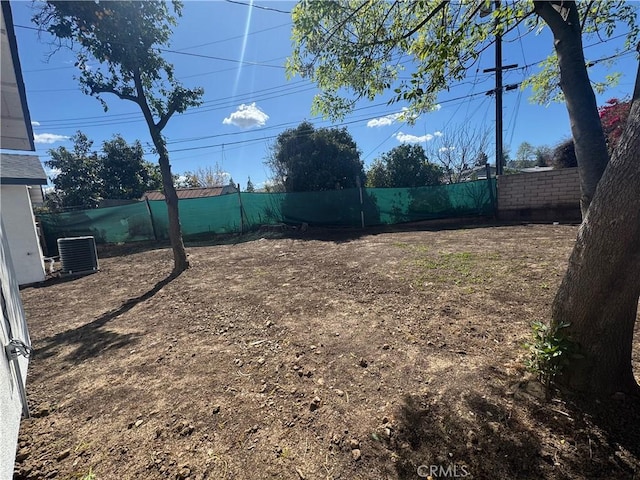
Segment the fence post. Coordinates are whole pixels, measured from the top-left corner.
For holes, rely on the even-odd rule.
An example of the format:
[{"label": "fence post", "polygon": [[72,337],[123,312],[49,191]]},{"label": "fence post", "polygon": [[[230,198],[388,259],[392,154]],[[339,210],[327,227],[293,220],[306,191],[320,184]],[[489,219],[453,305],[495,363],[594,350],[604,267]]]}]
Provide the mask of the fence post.
[{"label": "fence post", "polygon": [[239,201],[240,215],[240,224],[241,230],[240,229],[241,236],[244,232],[244,216],[242,200],[241,195],[240,185],[238,182],[237,187],[237,189]]},{"label": "fence post", "polygon": [[[485,165],[486,170],[486,174],[488,185],[491,204],[494,212],[494,216],[497,216],[497,202],[494,198],[494,191],[493,193],[491,174],[490,164],[487,162]],[[497,183],[497,173],[496,175],[496,185]]]},{"label": "fence post", "polygon": [[363,192],[361,180],[359,174],[356,178],[356,182],[359,192],[360,207],[361,227],[363,230],[365,227],[364,208],[363,203],[364,205],[363,198]]},{"label": "fence post", "polygon": [[145,201],[151,224],[152,228],[153,235],[156,242],[158,241],[158,238],[152,212],[150,208],[148,197],[145,196]]}]

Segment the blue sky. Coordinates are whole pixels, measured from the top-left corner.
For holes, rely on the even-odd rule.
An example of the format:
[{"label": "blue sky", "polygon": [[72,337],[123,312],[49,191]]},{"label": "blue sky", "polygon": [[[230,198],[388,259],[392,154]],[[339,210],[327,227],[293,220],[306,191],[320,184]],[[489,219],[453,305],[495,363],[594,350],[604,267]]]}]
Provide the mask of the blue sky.
[{"label": "blue sky", "polygon": [[[366,169],[376,157],[405,142],[417,142],[427,146],[444,131],[459,128],[490,131],[488,153],[493,160],[495,117],[494,97],[483,94],[494,87],[494,75],[482,71],[494,66],[494,51],[488,49],[466,79],[439,96],[439,109],[421,116],[414,125],[399,123],[396,118],[403,104],[387,105],[387,97],[359,103],[356,110],[341,122],[331,122],[311,115],[311,103],[316,90],[313,84],[299,77],[287,80],[283,65],[291,50],[289,13],[295,2],[255,1],[254,6],[222,1],[187,1],[165,58],[175,66],[176,76],[188,87],[204,87],[204,105],[173,117],[165,129],[173,172],[177,174],[218,165],[244,188],[248,178],[258,187],[268,180],[270,173],[264,162],[277,135],[287,128],[293,128],[306,119],[318,127],[345,126],[359,146]],[[32,3],[27,1],[11,1],[20,58],[38,154],[43,162],[49,158],[48,150],[60,146],[72,147],[69,138],[79,129],[93,141],[96,149],[115,134],[121,134],[129,143],[139,139],[148,151],[151,137],[136,104],[105,95],[110,109],[106,114],[97,100],[82,94],[75,78],[74,55],[65,49],[53,54],[46,35],[39,36],[30,20]],[[514,155],[521,142],[526,141],[535,146],[555,144],[571,135],[568,117],[564,104],[553,104],[546,107],[529,103],[530,91],[517,89],[504,93],[504,143]],[[525,31],[523,27],[506,36],[503,48],[503,64],[518,64],[519,68],[504,72],[504,84],[517,83],[536,69],[535,65],[551,52],[553,45],[549,32],[518,38]],[[623,73],[619,85],[597,98],[599,106],[611,97],[625,98],[632,93],[637,65],[636,54],[629,53],[620,56],[614,67],[599,65],[591,69],[594,79],[613,70]],[[597,39],[585,42],[587,60],[594,60],[614,54],[623,47],[623,38],[603,42]],[[150,153],[146,159],[156,163],[156,157]]]}]

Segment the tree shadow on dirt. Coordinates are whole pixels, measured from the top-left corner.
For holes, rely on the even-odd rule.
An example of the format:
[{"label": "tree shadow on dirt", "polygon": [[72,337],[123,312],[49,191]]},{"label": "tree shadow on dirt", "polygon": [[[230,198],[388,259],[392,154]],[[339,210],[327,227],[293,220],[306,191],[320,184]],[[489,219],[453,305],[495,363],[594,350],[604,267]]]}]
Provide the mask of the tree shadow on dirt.
[{"label": "tree shadow on dirt", "polygon": [[[396,411],[396,431],[387,445],[396,459],[395,466],[399,479],[414,479],[431,475],[433,479],[463,477],[480,479],[501,478],[536,479],[544,478],[563,479],[601,478],[636,479],[640,473],[640,400],[632,398],[602,400],[557,398],[547,401],[527,393],[526,382],[514,389],[490,385],[475,390],[464,390],[453,386],[437,399],[426,395],[407,395]],[[506,385],[518,379],[511,378]]]},{"label": "tree shadow on dirt", "polygon": [[74,351],[66,355],[64,359],[72,363],[77,364],[106,351],[120,348],[135,343],[140,335],[136,334],[122,334],[103,329],[107,323],[132,309],[138,304],[151,298],[178,276],[171,274],[155,284],[153,288],[141,295],[127,300],[119,307],[104,313],[92,321],[77,328],[67,330],[41,340],[35,351],[35,356],[42,358],[47,358],[56,354],[61,347],[75,345]]},{"label": "tree shadow on dirt", "polygon": [[433,478],[464,477],[477,478],[541,478],[537,459],[541,446],[535,435],[531,435],[527,427],[512,415],[512,411],[501,404],[489,400],[482,395],[473,392],[452,402],[435,402],[424,397],[406,396],[398,414],[398,431],[395,441],[397,457],[396,468],[399,479],[413,479],[431,474]]},{"label": "tree shadow on dirt", "polygon": [[636,479],[640,477],[640,398],[636,397],[615,395],[610,398],[575,397],[565,394],[563,400],[555,399],[554,406],[534,411],[533,416],[540,422],[564,434],[575,446],[580,455],[564,456],[563,461],[569,471],[582,478],[601,478]]}]

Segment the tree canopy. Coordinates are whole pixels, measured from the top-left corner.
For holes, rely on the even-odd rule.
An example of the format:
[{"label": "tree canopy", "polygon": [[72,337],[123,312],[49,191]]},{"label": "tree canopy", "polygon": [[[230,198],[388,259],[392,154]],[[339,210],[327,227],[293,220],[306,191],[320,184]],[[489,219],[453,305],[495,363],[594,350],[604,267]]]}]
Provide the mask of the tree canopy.
[{"label": "tree canopy", "polygon": [[[68,46],[76,50],[76,64],[80,72],[78,79],[85,93],[98,98],[106,111],[108,106],[102,95],[112,94],[123,100],[131,101],[139,107],[147,124],[159,161],[169,221],[169,234],[174,256],[174,268],[172,274],[177,275],[189,266],[183,242],[179,218],[178,203],[165,140],[161,133],[173,115],[200,104],[203,92],[201,88],[186,88],[175,78],[173,66],[162,57],[160,47],[168,44],[173,27],[181,14],[182,4],[176,0],[171,3],[159,0],[133,1],[48,1],[42,4],[32,19],[40,28],[52,34],[60,46]],[[99,62],[96,69],[93,60]]]},{"label": "tree canopy", "polygon": [[419,145],[402,144],[385,153],[380,158],[375,159],[367,173],[367,187],[379,188],[391,187],[398,188],[409,188],[440,184],[443,173],[442,168],[429,162],[423,147]]},{"label": "tree canopy", "polygon": [[144,152],[141,143],[137,141],[130,145],[119,135],[115,135],[113,139],[103,143],[100,158],[100,176],[102,180],[102,197],[106,199],[140,199],[146,191],[160,189],[162,185],[161,175],[158,167],[143,159]]},{"label": "tree canopy", "polygon": [[72,138],[74,146],[71,151],[64,147],[48,150],[51,157],[45,164],[56,172],[52,179],[55,190],[46,196],[51,199],[49,206],[53,208],[96,208],[102,199],[140,199],[145,191],[161,188],[161,179],[158,167],[144,160],[142,147],[139,140],[130,145],[118,134],[112,139],[103,143],[101,153],[92,148],[94,142],[79,130]]},{"label": "tree canopy", "polygon": [[[314,111],[333,118],[339,118],[352,109],[359,98],[372,99],[388,91],[394,91],[394,101],[403,101],[412,112],[428,111],[435,105],[437,93],[464,78],[467,72],[477,61],[481,53],[491,46],[497,33],[504,35],[520,25],[527,26],[530,33],[547,26],[541,19],[538,3],[556,3],[526,0],[503,2],[487,16],[479,15],[494,3],[486,1],[451,2],[438,0],[410,2],[375,0],[367,3],[357,0],[339,0],[330,2],[299,2],[292,11],[294,49],[287,62],[288,74],[306,76],[319,86],[320,90],[313,103]],[[607,38],[617,33],[617,26],[622,25],[627,28],[626,48],[635,48],[639,30],[636,23],[637,7],[621,0],[604,0],[596,2],[581,2],[577,3],[578,26],[586,37]],[[553,52],[543,64],[541,71],[529,78],[526,84],[533,87],[535,100],[544,103],[563,97],[560,87],[557,55]],[[595,82],[599,88],[617,79],[612,76]],[[413,60],[411,67],[407,67],[407,59]]]},{"label": "tree canopy", "polygon": [[[523,83],[532,87],[535,99],[543,103],[563,98],[569,112],[578,161],[582,195],[581,208],[584,216],[608,160],[608,154],[593,90],[615,81],[614,75],[593,83],[589,77],[583,49],[583,37],[609,38],[624,29],[627,51],[635,47],[639,31],[636,5],[620,0],[590,2],[521,0],[512,2],[454,2],[435,0],[410,2],[375,0],[366,3],[355,0],[339,0],[330,2],[299,2],[293,10],[293,53],[286,63],[289,75],[299,74],[314,81],[322,91],[314,99],[313,110],[326,116],[340,118],[352,109],[359,99],[372,99],[388,91],[394,91],[393,101],[403,101],[407,108],[405,118],[410,122],[419,113],[434,108],[438,92],[463,79],[483,51],[490,47],[497,35],[504,35],[522,24],[528,25],[529,33],[548,26],[553,33],[555,50],[538,73]],[[492,6],[490,15],[480,15]]]},{"label": "tree canopy", "polygon": [[311,123],[303,122],[297,128],[285,130],[277,137],[270,156],[266,162],[274,176],[274,183],[283,187],[285,192],[322,191],[356,187],[360,182],[364,183],[365,176],[359,150],[355,142],[346,129],[326,128],[315,129]]},{"label": "tree canopy", "polygon": [[51,179],[56,191],[55,201],[50,207],[71,207],[96,208],[101,197],[103,181],[100,177],[100,167],[97,152],[92,150],[93,141],[89,140],[86,135],[79,131],[72,137],[73,149],[69,150],[63,146],[49,150],[50,159],[44,163],[53,170],[54,175]]}]

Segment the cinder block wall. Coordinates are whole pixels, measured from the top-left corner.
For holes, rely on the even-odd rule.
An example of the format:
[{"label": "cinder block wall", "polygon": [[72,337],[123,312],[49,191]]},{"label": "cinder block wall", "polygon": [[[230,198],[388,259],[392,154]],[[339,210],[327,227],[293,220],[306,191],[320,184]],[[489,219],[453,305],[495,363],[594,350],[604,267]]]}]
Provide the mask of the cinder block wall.
[{"label": "cinder block wall", "polygon": [[567,168],[548,171],[499,176],[497,185],[498,197],[498,217],[502,220],[557,221],[580,221],[580,188],[578,172],[578,168]]}]

